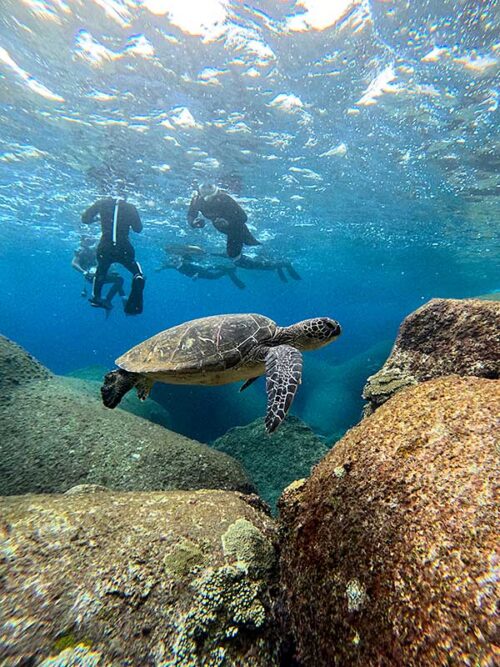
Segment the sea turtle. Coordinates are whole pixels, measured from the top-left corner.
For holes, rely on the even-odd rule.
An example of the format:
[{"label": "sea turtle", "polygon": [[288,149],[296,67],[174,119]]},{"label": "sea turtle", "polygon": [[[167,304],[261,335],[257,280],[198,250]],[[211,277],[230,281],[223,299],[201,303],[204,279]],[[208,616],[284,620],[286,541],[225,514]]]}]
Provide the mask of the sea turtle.
[{"label": "sea turtle", "polygon": [[258,314],[227,314],[196,319],[165,330],[134,347],[116,360],[119,369],[106,374],[101,392],[103,403],[109,408],[115,408],[127,392],[135,387],[140,400],[145,400],[155,382],[198,385],[220,385],[243,380],[242,391],[261,375],[266,374],[267,407],[265,423],[267,432],[272,433],[285,417],[291,405],[302,375],[302,351],[321,348],[336,339],[341,334],[341,327],[335,320],[325,317],[308,319],[287,327],[279,327],[273,320]]}]

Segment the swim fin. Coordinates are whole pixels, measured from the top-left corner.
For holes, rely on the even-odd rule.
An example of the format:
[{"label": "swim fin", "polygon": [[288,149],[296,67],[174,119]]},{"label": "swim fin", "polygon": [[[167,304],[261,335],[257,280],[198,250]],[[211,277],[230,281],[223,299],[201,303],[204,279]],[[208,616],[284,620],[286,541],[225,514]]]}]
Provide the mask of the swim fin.
[{"label": "swim fin", "polygon": [[240,289],[245,289],[246,287],[245,283],[238,278],[235,270],[229,270],[227,274],[230,279],[233,283],[235,285]]},{"label": "swim fin", "polygon": [[288,280],[282,268],[278,266],[277,271],[278,275],[281,281],[287,283],[288,281]]},{"label": "swim fin", "polygon": [[133,277],[130,295],[124,307],[125,314],[130,315],[137,315],[143,313],[143,293],[145,282],[144,276],[139,274]]},{"label": "swim fin", "polygon": [[301,276],[298,273],[292,266],[293,265],[289,264],[286,267],[286,268],[290,276],[295,280],[301,280]]},{"label": "swim fin", "polygon": [[261,245],[261,242],[256,239],[246,225],[245,224],[245,228],[243,232],[243,240],[244,244],[248,246],[252,246]]}]

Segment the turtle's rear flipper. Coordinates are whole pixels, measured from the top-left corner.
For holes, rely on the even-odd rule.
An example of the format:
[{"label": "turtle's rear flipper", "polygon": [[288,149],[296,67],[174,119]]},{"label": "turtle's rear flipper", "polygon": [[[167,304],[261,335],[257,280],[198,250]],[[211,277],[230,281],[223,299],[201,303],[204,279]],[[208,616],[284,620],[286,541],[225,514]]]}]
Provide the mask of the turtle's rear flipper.
[{"label": "turtle's rear flipper", "polygon": [[152,381],[146,378],[142,378],[137,381],[136,386],[136,390],[139,400],[143,401],[147,399],[153,385]]},{"label": "turtle's rear flipper", "polygon": [[104,378],[104,383],[101,388],[101,393],[103,404],[107,407],[113,409],[119,404],[124,395],[136,385],[140,376],[128,372],[120,369],[107,373]]},{"label": "turtle's rear flipper", "polygon": [[286,345],[281,345],[270,349],[266,357],[266,377],[267,405],[265,423],[266,431],[270,433],[274,432],[284,419],[290,408],[302,376],[302,355],[296,348]]}]

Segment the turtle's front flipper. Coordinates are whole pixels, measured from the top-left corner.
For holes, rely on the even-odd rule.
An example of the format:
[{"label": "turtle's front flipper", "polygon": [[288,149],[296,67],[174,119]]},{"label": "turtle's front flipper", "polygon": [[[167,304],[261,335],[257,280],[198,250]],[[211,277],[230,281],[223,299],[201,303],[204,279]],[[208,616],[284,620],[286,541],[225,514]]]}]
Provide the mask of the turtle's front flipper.
[{"label": "turtle's front flipper", "polygon": [[137,374],[130,373],[124,370],[120,369],[105,374],[104,383],[101,389],[101,393],[103,404],[107,407],[113,409],[119,404],[124,395],[134,387],[140,378]]},{"label": "turtle's front flipper", "polygon": [[302,372],[302,355],[296,348],[286,345],[281,345],[269,349],[266,359],[266,389],[268,398],[265,424],[267,433],[272,433],[281,423],[285,417],[293,401],[298,386],[301,382]]}]

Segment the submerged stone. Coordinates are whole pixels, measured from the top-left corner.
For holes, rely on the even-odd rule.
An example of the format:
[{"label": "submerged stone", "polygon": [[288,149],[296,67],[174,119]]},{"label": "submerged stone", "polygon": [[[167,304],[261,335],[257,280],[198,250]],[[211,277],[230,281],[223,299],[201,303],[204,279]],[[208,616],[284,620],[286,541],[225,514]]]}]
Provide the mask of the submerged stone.
[{"label": "submerged stone", "polygon": [[391,353],[381,370],[369,377],[363,391],[363,398],[369,401],[365,409],[365,414],[370,414],[397,392],[418,382],[453,374],[464,376],[474,376],[495,379],[500,378],[500,305],[498,301],[443,299],[433,299],[407,317],[403,322]]},{"label": "submerged stone", "polygon": [[52,377],[52,373],[20,346],[7,338],[0,335],[0,401],[3,394],[34,380],[45,380]]},{"label": "submerged stone", "polygon": [[284,488],[294,480],[308,475],[311,469],[328,451],[327,445],[315,435],[313,431],[297,417],[289,416],[271,437],[266,433],[263,420],[259,419],[246,426],[233,428],[212,444],[214,448],[230,455],[242,463],[256,485],[261,497],[273,507]]},{"label": "submerged stone", "polygon": [[[273,521],[233,493],[220,491],[175,492],[159,493],[107,493],[76,496],[30,496],[1,498],[2,530],[2,573],[6,594],[3,601],[2,656],[9,665],[40,664],[49,667],[76,665],[93,667],[213,665],[247,667],[271,667],[278,664],[278,644],[270,592],[273,583],[275,528]],[[262,561],[254,550],[256,568],[243,568],[223,547],[223,536],[242,521],[260,536]]]},{"label": "submerged stone", "polygon": [[287,489],[280,502],[283,536],[281,547],[281,581],[301,663],[306,667],[402,665],[409,667],[460,665],[492,665],[498,663],[496,604],[499,596],[497,550],[500,525],[498,512],[500,381],[453,376],[425,382],[399,393],[353,429],[322,460],[305,483]]},{"label": "submerged stone", "polygon": [[[9,391],[0,393],[0,495],[30,493],[61,493],[77,485],[97,485],[124,490],[147,490],[219,488],[251,492],[255,489],[240,464],[229,456],[119,409],[113,411],[104,408],[99,398],[79,389],[65,379],[52,375],[35,362],[35,377],[30,382],[28,373],[23,373],[24,383],[14,386],[5,375]],[[4,339],[4,348],[10,345],[17,367],[30,368],[31,358],[17,346]]]}]

